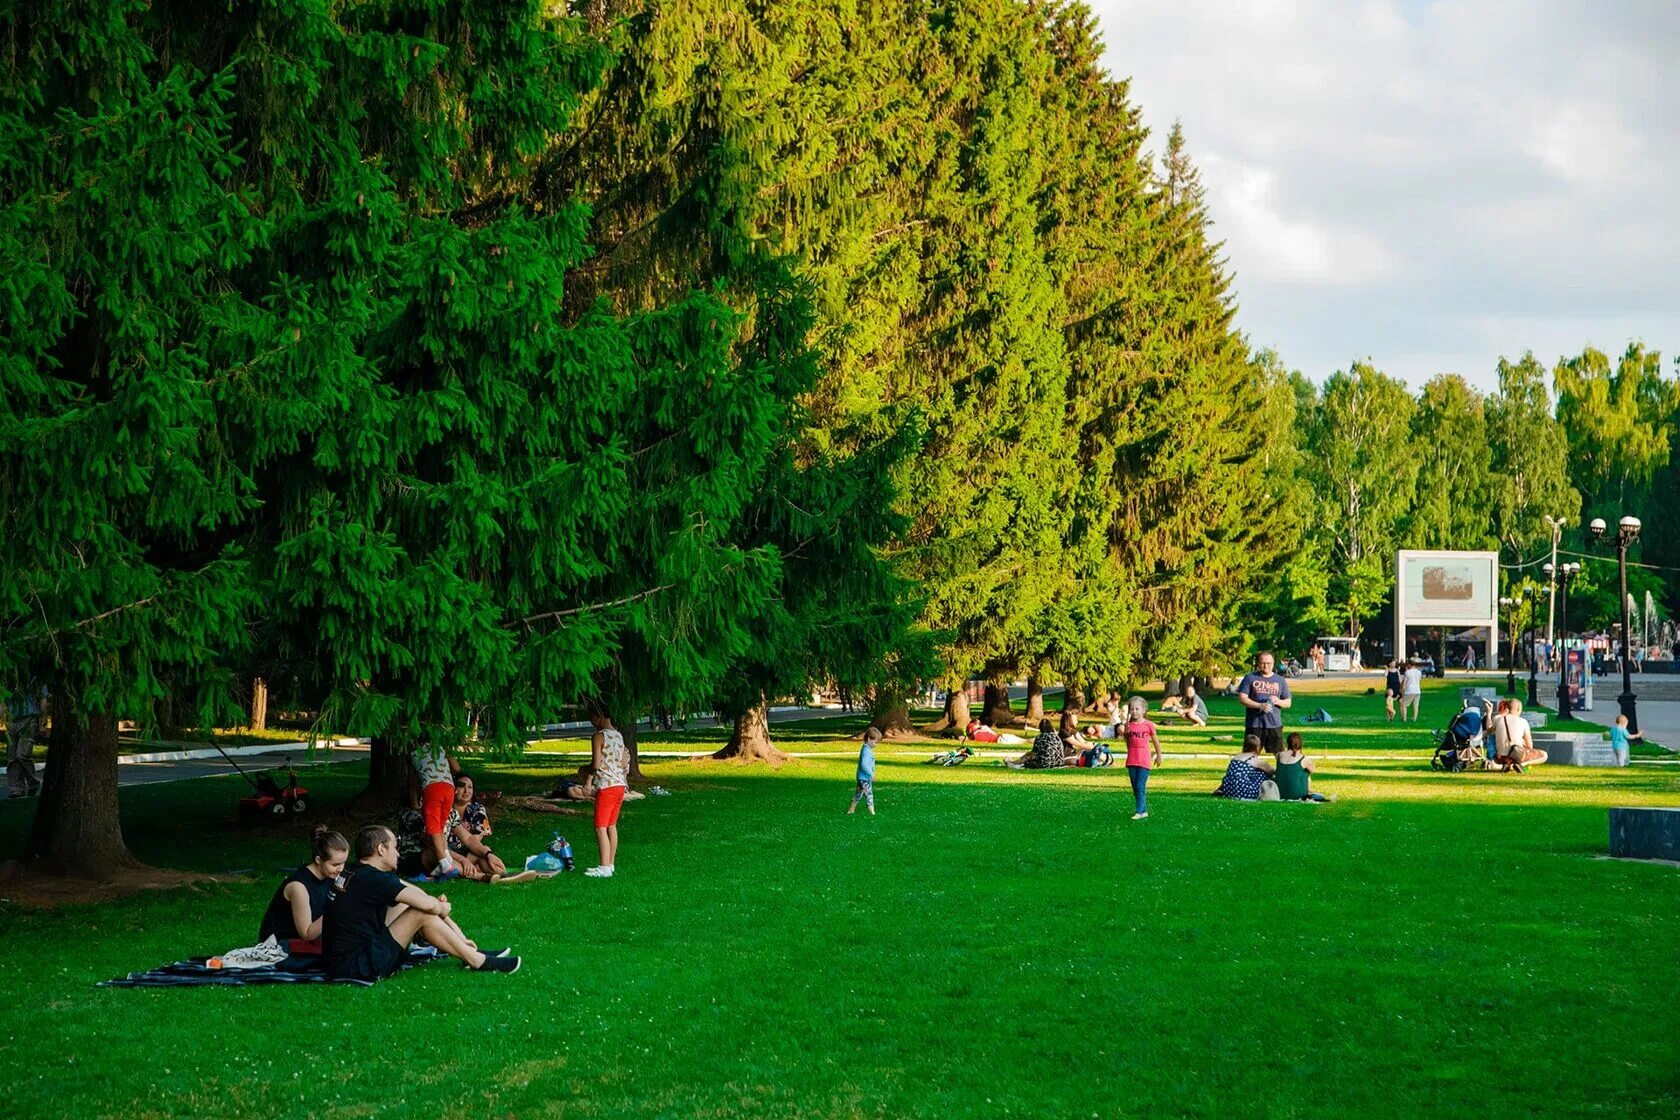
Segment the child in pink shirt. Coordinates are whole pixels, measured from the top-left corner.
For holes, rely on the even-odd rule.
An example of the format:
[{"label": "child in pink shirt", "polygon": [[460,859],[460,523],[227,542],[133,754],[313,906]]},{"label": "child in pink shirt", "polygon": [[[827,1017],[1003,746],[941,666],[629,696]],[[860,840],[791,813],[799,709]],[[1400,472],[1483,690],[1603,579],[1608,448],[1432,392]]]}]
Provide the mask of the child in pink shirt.
[{"label": "child in pink shirt", "polygon": [[1151,766],[1160,766],[1162,758],[1155,724],[1147,719],[1147,703],[1142,696],[1132,696],[1128,702],[1129,717],[1122,730],[1126,751],[1126,766],[1135,799],[1136,809],[1132,819],[1137,820],[1148,818],[1146,790]]}]

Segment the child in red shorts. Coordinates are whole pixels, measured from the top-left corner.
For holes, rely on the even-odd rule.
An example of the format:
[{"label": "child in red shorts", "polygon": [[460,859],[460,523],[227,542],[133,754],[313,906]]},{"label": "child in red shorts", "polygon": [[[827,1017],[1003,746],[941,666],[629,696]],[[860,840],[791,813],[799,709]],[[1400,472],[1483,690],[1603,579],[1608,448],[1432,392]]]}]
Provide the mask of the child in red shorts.
[{"label": "child in red shorts", "polygon": [[445,834],[455,795],[451,761],[443,748],[433,743],[424,743],[414,749],[411,760],[421,784],[422,811],[434,878],[445,879],[454,877],[460,873],[450,856]]},{"label": "child in red shorts", "polygon": [[627,789],[629,755],[621,733],[613,725],[610,716],[603,712],[597,712],[590,717],[595,729],[592,741],[592,759],[594,768],[596,792],[594,816],[600,854],[600,865],[588,869],[585,874],[591,877],[612,877],[615,872],[615,861],[618,844],[618,818]]}]

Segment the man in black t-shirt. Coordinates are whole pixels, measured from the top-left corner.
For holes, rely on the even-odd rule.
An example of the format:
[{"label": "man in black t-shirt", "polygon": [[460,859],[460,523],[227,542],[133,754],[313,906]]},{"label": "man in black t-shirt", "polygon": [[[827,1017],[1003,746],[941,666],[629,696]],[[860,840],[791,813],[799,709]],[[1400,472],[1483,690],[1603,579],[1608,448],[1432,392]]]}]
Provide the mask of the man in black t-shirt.
[{"label": "man in black t-shirt", "polygon": [[358,861],[346,887],[329,902],[323,932],[323,952],[329,972],[336,977],[375,981],[398,972],[408,948],[417,935],[477,971],[515,972],[521,959],[504,951],[481,952],[450,918],[451,906],[445,896],[434,897],[394,875],[398,860],[397,839],[390,829],[378,825],[361,828],[354,841]]}]

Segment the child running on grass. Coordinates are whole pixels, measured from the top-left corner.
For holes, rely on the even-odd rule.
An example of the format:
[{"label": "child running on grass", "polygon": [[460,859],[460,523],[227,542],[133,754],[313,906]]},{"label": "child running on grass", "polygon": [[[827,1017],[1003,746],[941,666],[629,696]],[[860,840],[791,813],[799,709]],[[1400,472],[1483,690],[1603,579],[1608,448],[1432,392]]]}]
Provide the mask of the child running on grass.
[{"label": "child running on grass", "polygon": [[1618,715],[1609,733],[1610,743],[1619,767],[1629,766],[1631,740],[1644,738],[1642,732],[1629,732],[1627,715]]},{"label": "child running on grass", "polygon": [[882,732],[873,726],[869,726],[865,731],[859,755],[856,776],[856,788],[847,815],[854,814],[860,800],[866,801],[869,813],[874,816],[873,782],[875,771],[875,761],[874,746],[882,737]]},{"label": "child running on grass", "polygon": [[1147,703],[1144,697],[1133,695],[1128,702],[1129,718],[1122,730],[1126,746],[1126,765],[1135,800],[1135,813],[1131,819],[1138,820],[1148,818],[1146,791],[1151,765],[1160,766],[1162,759],[1156,725],[1147,719]]}]

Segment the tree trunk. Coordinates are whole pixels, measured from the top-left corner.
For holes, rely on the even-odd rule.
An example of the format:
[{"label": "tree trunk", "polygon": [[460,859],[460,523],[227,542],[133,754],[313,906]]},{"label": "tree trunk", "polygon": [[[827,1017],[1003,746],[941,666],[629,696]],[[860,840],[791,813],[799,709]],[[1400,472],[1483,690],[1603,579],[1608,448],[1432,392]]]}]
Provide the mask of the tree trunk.
[{"label": "tree trunk", "polygon": [[613,712],[613,725],[621,734],[629,757],[628,778],[632,780],[641,780],[643,776],[640,768],[638,730],[638,716],[635,710],[620,705],[620,710]]},{"label": "tree trunk", "polygon": [[1184,681],[1183,677],[1168,677],[1163,679],[1164,696],[1175,696],[1181,694]]},{"label": "tree trunk", "polygon": [[351,806],[358,809],[380,811],[403,806],[409,801],[411,764],[408,753],[388,736],[373,736],[370,746],[368,782],[362,791],[352,799]]},{"label": "tree trunk", "polygon": [[871,702],[871,723],[887,737],[894,738],[906,737],[915,733],[910,721],[907,699],[900,690],[888,688],[877,688],[874,693]]},{"label": "tree trunk", "polygon": [[766,762],[777,764],[787,761],[787,756],[774,745],[770,735],[768,701],[761,695],[758,703],[733,719],[729,742],[712,757],[719,759],[736,759],[749,762]]},{"label": "tree trunk", "polygon": [[1065,690],[1062,708],[1064,712],[1070,711],[1077,714],[1083,712],[1086,705],[1084,689],[1077,685],[1069,683]]},{"label": "tree trunk", "polygon": [[1025,718],[1026,725],[1034,728],[1045,716],[1044,701],[1042,684],[1036,675],[1029,675],[1027,679],[1027,700]]},{"label": "tree trunk", "polygon": [[967,725],[972,717],[968,695],[965,688],[959,687],[948,690],[943,714],[937,722],[924,728],[924,732],[931,734],[943,733],[954,736],[960,736],[965,733]]},{"label": "tree trunk", "polygon": [[73,713],[55,711],[43,787],[32,830],[27,860],[49,874],[102,880],[118,869],[141,866],[126,848],[121,831],[118,800],[118,720],[116,714],[104,713],[80,719]]},{"label": "tree trunk", "polygon": [[268,692],[265,681],[260,678],[255,678],[253,684],[250,726],[253,730],[261,731],[266,729],[266,723]]},{"label": "tree trunk", "polygon": [[1008,684],[988,682],[985,687],[983,712],[981,717],[984,722],[994,728],[1012,726],[1018,718],[1010,703]]}]

